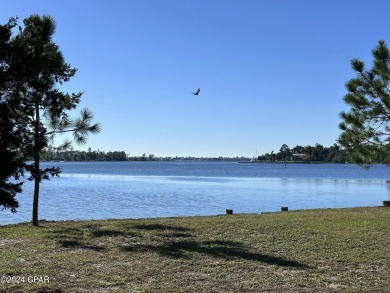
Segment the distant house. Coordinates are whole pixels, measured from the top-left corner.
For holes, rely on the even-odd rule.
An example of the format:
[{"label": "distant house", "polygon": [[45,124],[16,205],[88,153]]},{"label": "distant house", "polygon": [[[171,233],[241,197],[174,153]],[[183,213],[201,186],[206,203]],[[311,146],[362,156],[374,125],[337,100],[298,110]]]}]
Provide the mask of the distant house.
[{"label": "distant house", "polygon": [[306,161],[310,158],[305,154],[292,154],[292,157],[293,161]]}]

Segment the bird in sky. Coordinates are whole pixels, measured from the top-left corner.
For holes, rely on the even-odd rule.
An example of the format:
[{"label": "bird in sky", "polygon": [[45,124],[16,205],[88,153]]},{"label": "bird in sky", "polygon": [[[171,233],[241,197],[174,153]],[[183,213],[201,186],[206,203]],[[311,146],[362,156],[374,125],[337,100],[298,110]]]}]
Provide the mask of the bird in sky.
[{"label": "bird in sky", "polygon": [[199,95],[200,89],[199,87],[198,89],[194,94],[194,92],[191,94],[195,95]]}]

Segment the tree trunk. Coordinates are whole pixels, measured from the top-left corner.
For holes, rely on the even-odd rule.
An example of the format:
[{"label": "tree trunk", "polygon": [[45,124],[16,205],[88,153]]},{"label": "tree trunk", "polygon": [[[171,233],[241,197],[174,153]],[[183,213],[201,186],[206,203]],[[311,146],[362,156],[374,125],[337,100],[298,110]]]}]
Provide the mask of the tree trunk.
[{"label": "tree trunk", "polygon": [[33,226],[38,226],[38,213],[39,193],[40,181],[41,181],[39,169],[40,169],[40,137],[39,132],[40,124],[39,105],[37,102],[36,107],[35,120],[34,141],[35,139],[34,154],[34,190],[33,201],[32,222]]},{"label": "tree trunk", "polygon": [[[39,185],[40,183],[39,178],[35,178],[34,183],[34,192],[33,203],[32,222],[33,226],[38,226],[38,211],[39,193]],[[39,167],[39,162],[38,164],[38,169]],[[36,167],[36,164],[35,165]]]}]

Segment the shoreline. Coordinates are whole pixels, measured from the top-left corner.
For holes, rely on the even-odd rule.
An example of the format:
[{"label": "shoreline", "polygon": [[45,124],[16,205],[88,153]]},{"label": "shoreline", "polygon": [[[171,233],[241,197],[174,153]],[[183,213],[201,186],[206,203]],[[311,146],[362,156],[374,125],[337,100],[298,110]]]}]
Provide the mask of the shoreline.
[{"label": "shoreline", "polygon": [[[283,211],[271,211],[255,213],[239,213],[227,214],[201,215],[179,216],[156,217],[138,218],[116,218],[94,219],[89,219],[81,220],[77,219],[71,220],[52,220],[40,219],[38,223],[79,223],[92,222],[129,221],[135,221],[174,220],[193,219],[212,218],[217,217],[232,216],[230,217],[239,216],[258,216],[272,214],[277,214],[284,213],[282,214],[308,212],[338,211],[360,209],[365,209],[388,208],[390,212],[390,207],[382,205],[374,205],[372,206],[359,206],[351,207],[329,208],[320,208],[302,209]],[[30,224],[31,225],[33,221],[25,221],[17,223],[0,225],[0,229],[4,227],[13,226],[22,226]]]}]

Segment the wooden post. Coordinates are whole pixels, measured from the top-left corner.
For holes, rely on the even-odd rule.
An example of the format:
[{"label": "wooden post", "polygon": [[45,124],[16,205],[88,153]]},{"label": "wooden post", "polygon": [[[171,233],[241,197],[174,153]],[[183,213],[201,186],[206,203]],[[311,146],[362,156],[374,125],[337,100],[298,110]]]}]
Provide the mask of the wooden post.
[{"label": "wooden post", "polygon": [[383,206],[386,207],[390,207],[390,201],[383,201]]},{"label": "wooden post", "polygon": [[226,214],[229,215],[233,215],[233,209],[226,209]]},{"label": "wooden post", "polygon": [[288,211],[288,207],[281,207],[281,211],[284,212]]}]

